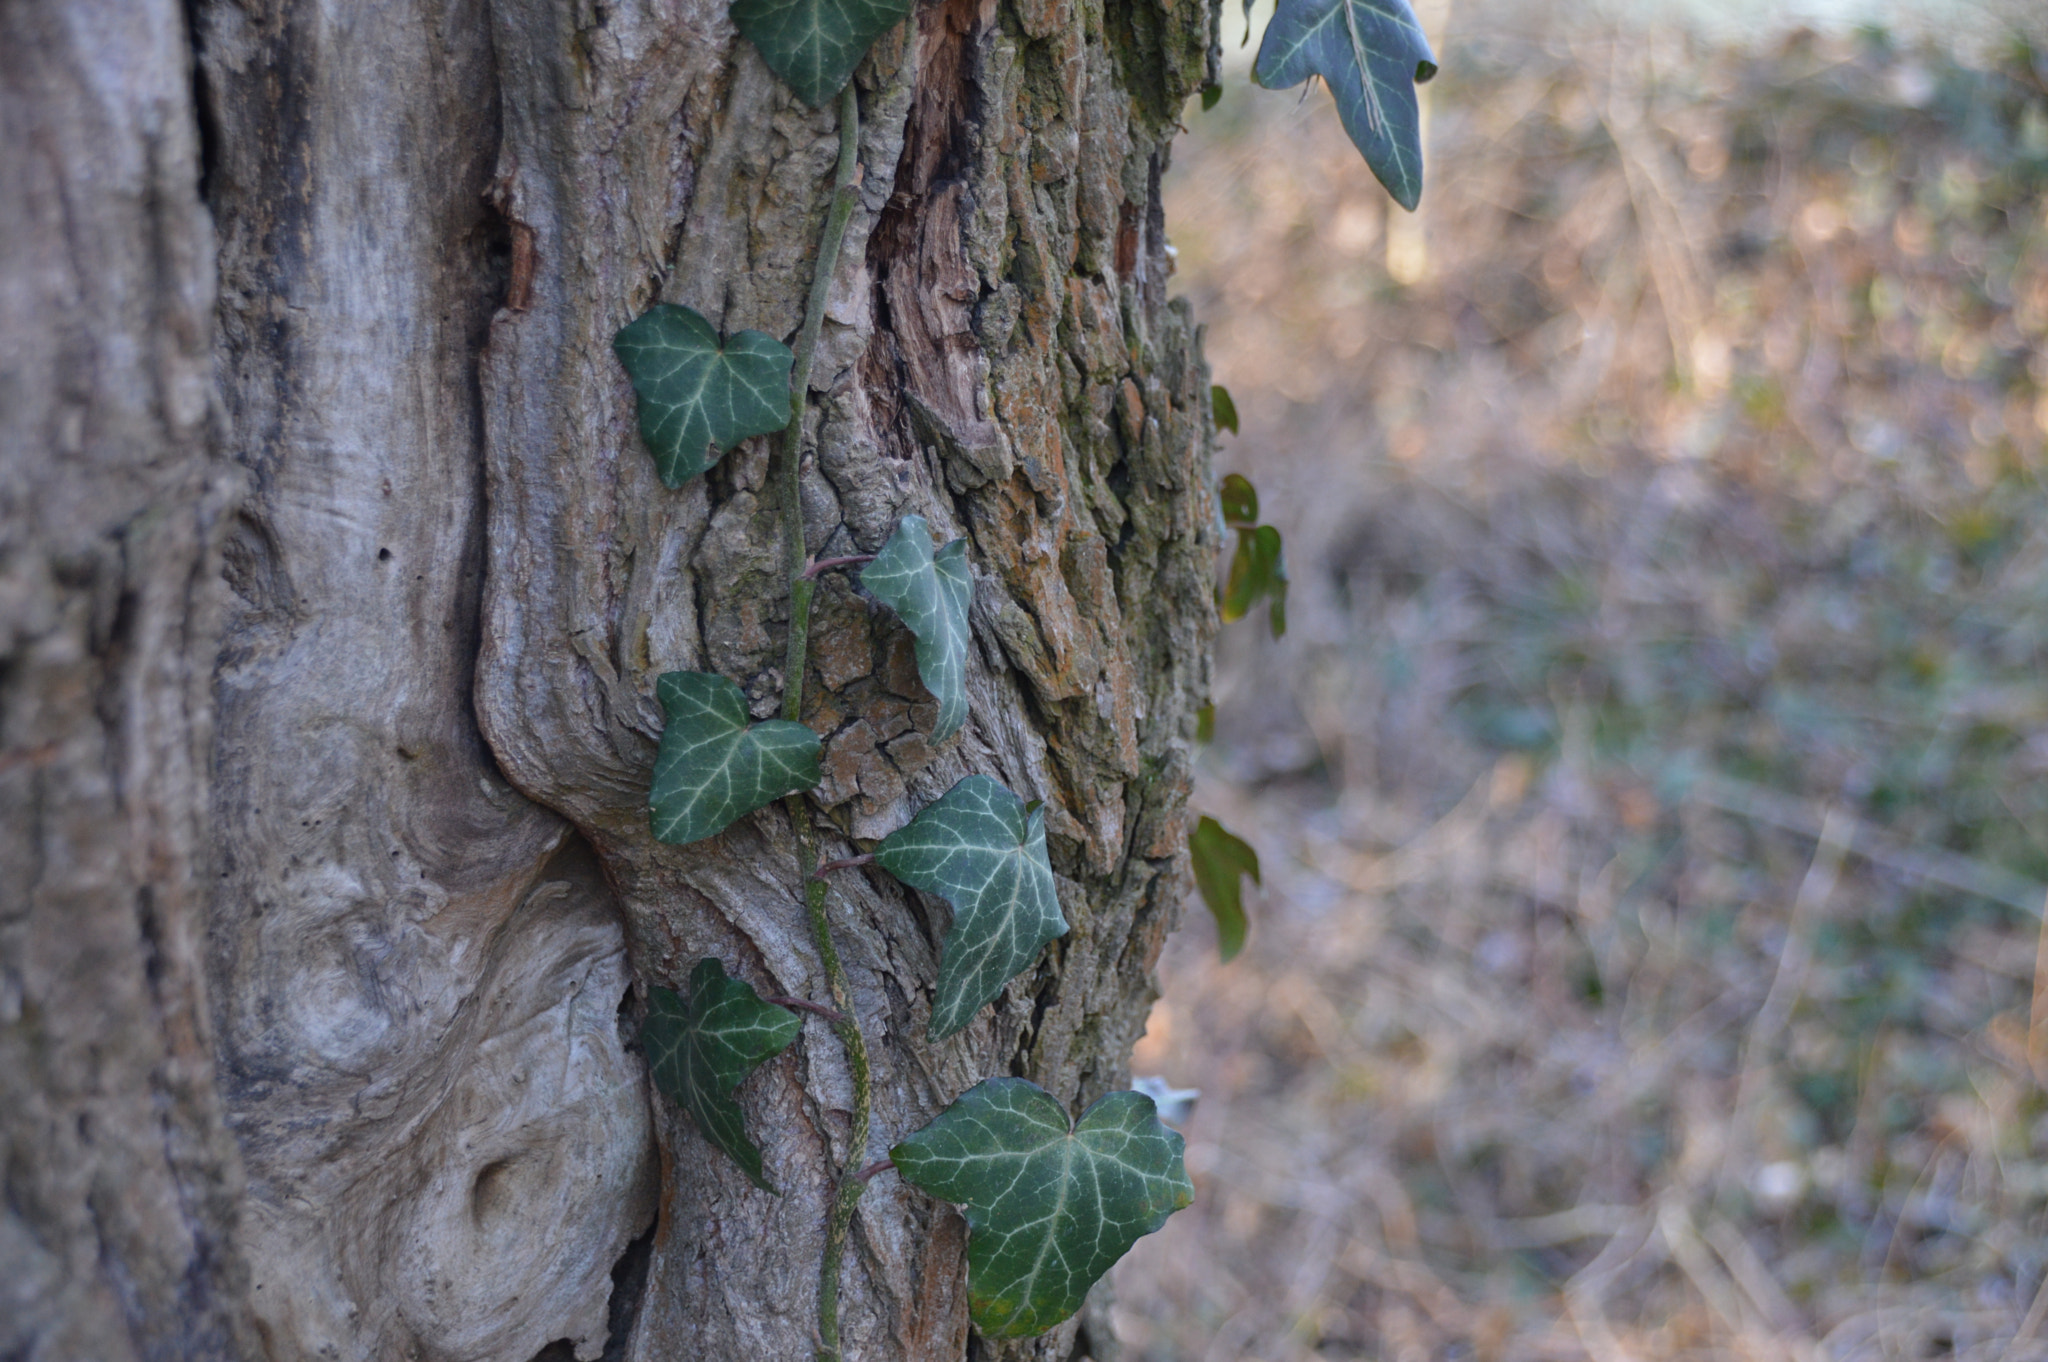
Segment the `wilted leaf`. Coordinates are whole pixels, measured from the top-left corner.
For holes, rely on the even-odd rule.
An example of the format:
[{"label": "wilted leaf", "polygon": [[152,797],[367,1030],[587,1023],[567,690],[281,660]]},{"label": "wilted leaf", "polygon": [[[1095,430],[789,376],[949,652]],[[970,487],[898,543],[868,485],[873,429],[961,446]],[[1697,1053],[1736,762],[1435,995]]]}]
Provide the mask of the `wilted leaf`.
[{"label": "wilted leaf", "polygon": [[1046,850],[1043,809],[1035,803],[1029,806],[1001,784],[985,775],[969,775],[877,846],[875,861],[902,882],[945,898],[954,908],[954,920],[945,940],[928,1036],[937,1041],[959,1030],[1016,975],[1035,961],[1045,943],[1067,932]]},{"label": "wilted leaf", "polygon": [[755,45],[771,70],[812,107],[822,107],[838,95],[869,48],[886,31],[911,12],[911,0],[736,0],[729,11],[736,26]]},{"label": "wilted leaf", "polygon": [[745,697],[736,684],[721,675],[673,671],[659,678],[656,695],[668,718],[657,755],[650,795],[650,815],[656,839],[682,845],[713,836],[736,820],[783,796],[814,787],[820,779],[818,736],[804,725],[776,719],[749,726]]},{"label": "wilted leaf", "polygon": [[1053,1096],[1024,1079],[995,1077],[973,1086],[931,1123],[890,1150],[897,1171],[914,1186],[963,1208],[970,1230],[968,1286],[972,1319],[992,1339],[1042,1333],[1074,1313],[1095,1281],[1136,1242],[1192,1201],[1193,1189],[1184,1167],[1182,1138],[1159,1123],[1151,1098],[1130,1090],[1109,1093],[1073,1122]]},{"label": "wilted leaf", "polygon": [[1191,1088],[1185,1089],[1175,1088],[1158,1076],[1140,1076],[1133,1079],[1131,1089],[1144,1095],[1154,1102],[1158,1119],[1164,1124],[1178,1129],[1191,1117],[1202,1090]]},{"label": "wilted leaf", "polygon": [[1227,962],[1240,952],[1245,940],[1248,922],[1242,903],[1242,877],[1249,876],[1254,883],[1262,883],[1259,863],[1255,850],[1222,827],[1213,817],[1201,817],[1189,843],[1198,890],[1216,922],[1220,957]]},{"label": "wilted leaf", "polygon": [[748,983],[729,978],[717,958],[704,958],[693,968],[687,1004],[671,990],[655,986],[649,990],[649,1011],[639,1034],[657,1088],[687,1110],[701,1133],[735,1160],[757,1186],[773,1192],[764,1174],[761,1152],[746,1136],[742,1112],[730,1094],[759,1065],[783,1050],[797,1037],[802,1023],[795,1013],[762,1001]]},{"label": "wilted leaf", "polygon": [[1270,599],[1273,606],[1271,620],[1274,637],[1283,636],[1286,627],[1285,604],[1288,580],[1279,531],[1271,526],[1259,526],[1253,529],[1239,529],[1237,550],[1233,556],[1222,597],[1220,613],[1223,622],[1233,622],[1244,617],[1259,600]]},{"label": "wilted leaf", "polygon": [[1253,71],[1259,84],[1271,89],[1287,88],[1318,75],[1333,92],[1344,128],[1380,182],[1399,203],[1413,211],[1422,191],[1422,155],[1417,85],[1436,74],[1435,58],[1408,0],[1280,0],[1262,40]]},{"label": "wilted leaf", "polygon": [[938,715],[932,738],[939,742],[955,734],[967,715],[967,701],[964,678],[969,641],[968,610],[973,591],[964,538],[951,541],[934,555],[929,528],[921,516],[904,516],[888,542],[861,574],[862,585],[898,613],[915,637],[919,676],[938,701]]},{"label": "wilted leaf", "polygon": [[792,351],[762,331],[744,330],[721,345],[716,329],[695,310],[661,303],[616,333],[613,346],[637,393],[640,431],[666,486],[677,487],[706,469],[722,454],[746,438],[783,429],[790,419]]},{"label": "wilted leaf", "polygon": [[1239,418],[1231,395],[1225,387],[1219,384],[1212,384],[1211,392],[1214,423],[1218,430],[1228,430],[1234,434],[1239,433]]},{"label": "wilted leaf", "polygon": [[1226,526],[1245,528],[1256,524],[1259,510],[1258,496],[1252,484],[1240,474],[1229,474],[1222,480],[1219,490],[1219,499]]}]

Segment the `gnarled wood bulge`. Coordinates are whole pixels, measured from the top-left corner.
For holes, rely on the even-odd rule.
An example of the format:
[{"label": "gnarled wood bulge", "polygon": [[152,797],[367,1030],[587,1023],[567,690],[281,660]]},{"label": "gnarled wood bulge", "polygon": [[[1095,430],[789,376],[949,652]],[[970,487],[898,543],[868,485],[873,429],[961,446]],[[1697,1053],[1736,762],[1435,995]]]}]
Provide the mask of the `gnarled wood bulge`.
[{"label": "gnarled wood bulge", "polygon": [[[859,68],[861,201],[835,275],[803,444],[804,521],[818,557],[875,552],[907,513],[968,542],[974,585],[967,727],[939,744],[906,629],[839,572],[820,584],[804,719],[826,742],[817,816],[828,856],[853,856],[971,771],[1044,802],[1067,934],[959,1035],[924,1041],[946,909],[872,870],[835,874],[830,909],[875,1068],[872,1147],[850,1150],[845,1056],[822,1020],[739,1093],[779,1197],[757,1189],[649,1087],[632,1039],[647,985],[677,986],[705,954],[768,994],[824,998],[792,829],[779,805],[682,849],[653,841],[645,808],[665,670],[713,671],[738,681],[758,718],[776,711],[790,604],[769,439],[750,440],[679,491],[656,478],[610,338],[655,301],[692,306],[725,331],[797,332],[831,186],[837,124],[781,87],[712,0],[0,1],[0,244],[7,422],[0,695],[6,696],[0,1018],[8,1195],[0,1204],[0,1356],[501,1359],[808,1358],[831,1173],[877,1157],[982,1076],[1027,1076],[1074,1109],[1121,1085],[1185,891],[1189,748],[1208,682],[1216,553],[1206,370],[1186,307],[1169,301],[1159,182],[1182,101],[1215,70],[1210,0],[944,0],[922,4]],[[1110,1358],[1115,1346],[1099,1307],[1036,1340],[992,1346],[970,1336],[959,1214],[883,1175],[859,1206],[841,1294],[843,1352],[855,1359]]]}]

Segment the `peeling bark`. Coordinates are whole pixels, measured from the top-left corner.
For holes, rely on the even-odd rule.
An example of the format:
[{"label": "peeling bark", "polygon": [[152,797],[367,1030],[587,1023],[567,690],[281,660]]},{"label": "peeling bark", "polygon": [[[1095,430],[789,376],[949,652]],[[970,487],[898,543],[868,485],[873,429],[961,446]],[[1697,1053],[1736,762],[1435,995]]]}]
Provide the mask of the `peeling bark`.
[{"label": "peeling bark", "polygon": [[[648,1088],[629,1039],[638,994],[712,953],[766,993],[824,999],[790,827],[778,806],[688,849],[653,843],[644,806],[664,670],[712,670],[737,679],[761,716],[777,706],[789,598],[768,440],[751,441],[676,492],[655,478],[609,339],[655,300],[693,305],[725,330],[797,331],[836,152],[834,114],[803,107],[733,34],[722,1],[194,0],[194,27],[220,288],[211,342],[223,420],[158,423],[146,502],[173,510],[143,591],[181,630],[168,667],[123,691],[164,715],[159,748],[185,754],[162,814],[179,826],[180,1031],[137,1002],[104,1026],[177,1048],[203,1168],[163,1180],[210,1189],[208,1303],[169,1309],[220,1342],[177,1355],[466,1359],[808,1356],[830,1176],[878,1157],[981,1076],[1019,1073],[1078,1108],[1121,1084],[1186,883],[1184,809],[1195,711],[1207,694],[1215,552],[1205,371],[1186,309],[1170,303],[1158,186],[1179,104],[1211,69],[1214,8],[1181,0],[938,0],[881,43],[859,72],[864,182],[814,370],[803,480],[808,547],[822,557],[874,552],[906,512],[968,540],[976,583],[967,729],[939,745],[906,630],[840,573],[820,583],[805,720],[826,736],[825,853],[852,856],[971,770],[1044,801],[1069,934],[968,1029],[936,1047],[922,1041],[947,910],[871,870],[835,874],[831,911],[876,1069],[872,1147],[848,1149],[850,1075],[823,1020],[740,1092],[780,1198],[757,1191]],[[849,1358],[1110,1357],[1114,1345],[1098,1310],[1040,1340],[992,1348],[970,1338],[960,1217],[882,1174],[862,1202],[842,1292]],[[157,77],[175,84],[184,138],[156,211],[200,232],[183,32],[170,28]],[[127,319],[125,335],[174,337],[205,380],[209,277],[195,246],[177,313]],[[91,729],[87,713],[18,724],[10,699],[4,789],[50,772],[14,755]],[[88,654],[104,585],[52,588]],[[9,471],[64,448],[59,414]],[[239,506],[226,503],[216,450],[246,472]],[[125,1100],[164,1084],[138,1051]],[[149,303],[143,282],[114,283],[110,306]],[[155,867],[117,883],[161,895]],[[0,685],[55,685],[17,667]]]}]

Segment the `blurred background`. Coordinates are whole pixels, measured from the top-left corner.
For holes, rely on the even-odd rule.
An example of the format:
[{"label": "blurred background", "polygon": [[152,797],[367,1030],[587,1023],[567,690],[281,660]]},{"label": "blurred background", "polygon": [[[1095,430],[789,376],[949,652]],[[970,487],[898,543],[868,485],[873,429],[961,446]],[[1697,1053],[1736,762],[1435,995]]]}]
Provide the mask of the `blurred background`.
[{"label": "blurred background", "polygon": [[1393,208],[1339,128],[1326,93],[1251,89],[1244,48],[1213,111],[1191,102],[1166,197],[1178,277],[1243,421],[1217,467],[1252,479],[1292,569],[1288,634],[1272,640],[1262,610],[1224,630],[1216,721],[1196,804],[1255,846],[1265,867],[1243,955],[1224,965],[1199,902],[1163,960],[1164,991],[1133,1068],[1204,1092],[1185,1130],[1198,1199],[1117,1269],[1117,1329],[1137,1359],[2048,1358],[2048,597],[2048,50],[2044,6],[1637,4],[1609,12],[1460,0],[1423,11],[1444,69],[1428,92],[1429,179],[1419,216]]}]

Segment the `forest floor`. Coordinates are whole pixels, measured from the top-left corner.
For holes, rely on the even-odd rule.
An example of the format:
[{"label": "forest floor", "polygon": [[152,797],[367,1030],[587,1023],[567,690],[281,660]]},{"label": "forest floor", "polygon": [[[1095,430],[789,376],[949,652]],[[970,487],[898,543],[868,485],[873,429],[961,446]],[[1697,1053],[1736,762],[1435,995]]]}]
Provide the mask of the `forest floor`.
[{"label": "forest floor", "polygon": [[1318,91],[1304,101],[1232,81],[1215,111],[1192,105],[1167,197],[1179,275],[1244,422],[1218,464],[1253,480],[1293,568],[1289,633],[1271,640],[1261,612],[1224,630],[1216,728],[1197,801],[1262,855],[1248,947],[1225,965],[1198,901],[1163,961],[1164,994],[1133,1067],[1204,1091],[1186,1130],[1197,1201],[1118,1268],[1116,1322],[1135,1359],[2048,1358],[2048,360],[2048,52],[2010,49],[1977,68],[1867,34],[1710,52],[1685,39],[1534,41],[1493,28],[1460,36],[1430,97],[1432,176],[1419,218],[1390,210]]}]

